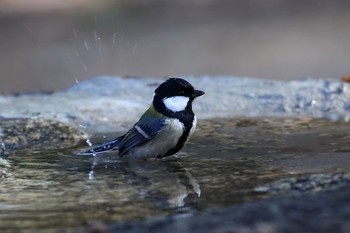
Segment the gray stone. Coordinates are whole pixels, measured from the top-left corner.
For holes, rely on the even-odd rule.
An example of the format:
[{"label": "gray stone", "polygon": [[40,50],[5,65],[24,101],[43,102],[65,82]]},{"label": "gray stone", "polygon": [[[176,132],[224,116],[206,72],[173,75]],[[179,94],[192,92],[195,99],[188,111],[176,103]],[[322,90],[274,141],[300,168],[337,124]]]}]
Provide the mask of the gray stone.
[{"label": "gray stone", "polygon": [[2,131],[2,136],[0,139],[0,152],[0,156],[6,156],[15,151],[22,148],[31,147],[35,145],[39,148],[52,147],[58,148],[71,147],[77,144],[82,140],[87,138],[87,135],[81,130],[61,122],[42,118],[36,118],[0,118],[0,128]]},{"label": "gray stone", "polygon": [[269,184],[261,185],[258,186],[253,190],[259,193],[284,194],[288,193],[289,194],[298,194],[308,192],[317,192],[325,190],[336,189],[340,187],[347,186],[350,184],[350,173],[342,173],[324,174],[314,174],[307,176],[294,177],[281,179],[273,182]]},{"label": "gray stone", "polygon": [[234,206],[215,211],[211,211],[199,214],[150,219],[143,221],[132,221],[119,223],[109,226],[109,232],[118,232],[131,233],[135,232],[146,233],[150,232],[154,233],[163,232],[173,233],[178,232],[189,232],[193,233],[206,232],[226,232],[239,233],[243,232],[254,233],[259,233],[263,232],[274,233],[311,232],[317,232],[322,233],[335,232],[344,233],[349,232],[350,226],[348,222],[350,211],[346,203],[350,203],[350,190],[349,185],[335,190],[318,193],[310,193],[294,196],[290,196],[279,198],[272,198],[268,200],[247,203]]},{"label": "gray stone", "polygon": [[[25,119],[30,120],[39,119],[43,121],[59,123],[63,126],[76,129],[77,135],[81,135],[80,140],[86,139],[85,133],[92,135],[113,133],[127,130],[140,116],[148,107],[152,99],[154,90],[164,79],[146,78],[125,78],[103,76],[79,83],[66,90],[50,94],[28,94],[13,96],[0,96],[0,116],[3,122],[7,119]],[[268,116],[273,117],[322,117],[335,120],[348,120],[350,116],[349,106],[350,92],[349,84],[336,81],[307,79],[298,81],[272,81],[224,76],[216,77],[205,76],[201,77],[184,77],[198,89],[204,90],[207,94],[195,101],[194,109],[199,119],[205,119],[217,117],[226,117],[230,118],[239,116],[252,117]],[[15,145],[4,144],[4,132],[0,130],[0,154],[7,154],[9,146],[13,149],[19,147]],[[24,133],[21,137],[27,137]]]},{"label": "gray stone", "polygon": [[[348,107],[350,96],[350,85],[338,81],[309,79],[296,81],[273,81],[224,76],[216,77],[204,76],[202,77],[183,77],[193,84],[196,88],[204,90],[207,94],[195,101],[194,109],[199,119],[218,117],[235,117],[239,116],[254,117],[268,116],[297,117],[301,116],[348,120],[350,116]],[[81,127],[86,132],[92,134],[114,132],[124,130],[136,121],[139,117],[148,107],[152,99],[154,90],[164,79],[145,78],[98,77],[93,79],[79,83],[67,90],[49,95],[45,94],[10,96],[0,96],[0,117],[25,117],[29,118],[39,116],[46,119],[50,119],[69,124],[77,128]]]}]

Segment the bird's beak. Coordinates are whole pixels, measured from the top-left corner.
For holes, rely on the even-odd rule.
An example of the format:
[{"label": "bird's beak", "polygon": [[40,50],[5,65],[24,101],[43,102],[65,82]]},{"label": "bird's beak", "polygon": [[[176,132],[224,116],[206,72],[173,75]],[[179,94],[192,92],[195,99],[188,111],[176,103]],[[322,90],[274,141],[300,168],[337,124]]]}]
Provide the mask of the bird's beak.
[{"label": "bird's beak", "polygon": [[192,98],[195,98],[201,96],[205,94],[205,92],[200,90],[194,90],[193,95],[192,93]]}]

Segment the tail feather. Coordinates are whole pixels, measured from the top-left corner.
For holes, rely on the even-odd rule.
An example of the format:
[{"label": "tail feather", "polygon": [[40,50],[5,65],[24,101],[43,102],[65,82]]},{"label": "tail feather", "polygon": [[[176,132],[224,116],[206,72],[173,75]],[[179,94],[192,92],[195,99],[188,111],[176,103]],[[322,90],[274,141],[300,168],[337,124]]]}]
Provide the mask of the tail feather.
[{"label": "tail feather", "polygon": [[103,144],[94,148],[87,150],[88,151],[78,153],[78,155],[94,155],[106,152],[118,150],[119,149],[119,145],[121,141],[122,138],[121,137],[114,140]]}]

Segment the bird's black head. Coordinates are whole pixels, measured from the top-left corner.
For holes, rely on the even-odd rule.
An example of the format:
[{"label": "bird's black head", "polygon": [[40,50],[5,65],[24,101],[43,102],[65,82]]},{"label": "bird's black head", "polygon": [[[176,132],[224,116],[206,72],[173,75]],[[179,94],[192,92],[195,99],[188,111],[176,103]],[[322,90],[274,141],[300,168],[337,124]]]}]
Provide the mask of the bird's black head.
[{"label": "bird's black head", "polygon": [[195,90],[191,84],[185,80],[180,78],[170,78],[164,82],[158,86],[158,87],[155,91],[155,95],[157,95],[162,98],[166,98],[178,96],[182,96],[187,97],[193,100],[195,98],[204,94],[204,92],[199,90]]},{"label": "bird's black head", "polygon": [[159,85],[155,92],[153,103],[156,109],[160,112],[164,114],[172,115],[174,113],[182,112],[186,110],[190,113],[192,113],[192,102],[195,98],[204,94],[204,92],[199,90],[195,90],[191,84],[185,80],[180,78],[170,78]]}]

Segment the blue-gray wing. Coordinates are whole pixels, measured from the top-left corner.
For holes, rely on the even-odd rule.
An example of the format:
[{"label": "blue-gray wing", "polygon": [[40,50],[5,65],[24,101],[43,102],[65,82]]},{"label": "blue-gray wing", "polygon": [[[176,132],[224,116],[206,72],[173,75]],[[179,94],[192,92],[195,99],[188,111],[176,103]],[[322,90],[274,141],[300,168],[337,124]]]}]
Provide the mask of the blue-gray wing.
[{"label": "blue-gray wing", "polygon": [[133,128],[128,131],[124,138],[119,145],[119,156],[123,156],[123,155],[127,154],[128,151],[133,148],[141,145],[151,140],[161,131],[165,124],[165,119],[151,116],[143,115],[140,119],[133,127]]}]

